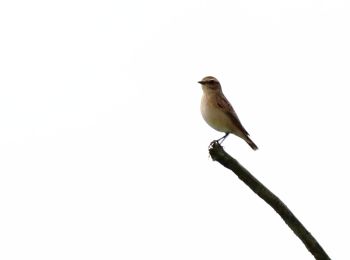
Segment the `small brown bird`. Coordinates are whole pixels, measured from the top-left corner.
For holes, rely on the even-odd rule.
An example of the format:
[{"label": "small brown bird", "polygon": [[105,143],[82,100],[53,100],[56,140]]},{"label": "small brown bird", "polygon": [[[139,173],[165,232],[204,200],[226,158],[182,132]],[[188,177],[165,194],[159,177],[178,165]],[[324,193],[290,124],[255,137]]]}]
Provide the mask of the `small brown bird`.
[{"label": "small brown bird", "polygon": [[250,147],[254,150],[258,149],[257,145],[251,140],[248,133],[243,126],[233,108],[229,102],[224,95],[219,81],[215,77],[207,76],[197,83],[201,84],[203,90],[203,94],[201,102],[201,113],[205,121],[213,128],[218,131],[226,133],[225,135],[216,141],[222,143],[229,134],[232,133],[246,141]]}]

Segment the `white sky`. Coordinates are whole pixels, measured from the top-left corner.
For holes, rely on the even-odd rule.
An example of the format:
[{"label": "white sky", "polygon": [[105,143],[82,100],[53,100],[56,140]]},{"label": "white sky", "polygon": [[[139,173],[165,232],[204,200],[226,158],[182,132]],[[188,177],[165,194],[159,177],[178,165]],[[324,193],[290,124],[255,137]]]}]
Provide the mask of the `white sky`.
[{"label": "white sky", "polygon": [[349,2],[329,0],[317,1],[193,1],[69,1],[1,1],[0,9],[0,259],[192,259],[313,259],[304,246],[273,210],[248,189],[236,176],[208,158],[207,145],[223,135],[207,126],[201,117],[199,107],[202,91],[197,81],[207,75],[214,75],[221,81],[224,92],[235,108],[242,122],[260,149],[255,153],[241,139],[231,136],[224,142],[225,149],[284,201],[321,244],[333,259],[350,259],[349,248],[350,219],[349,160],[350,14]]}]

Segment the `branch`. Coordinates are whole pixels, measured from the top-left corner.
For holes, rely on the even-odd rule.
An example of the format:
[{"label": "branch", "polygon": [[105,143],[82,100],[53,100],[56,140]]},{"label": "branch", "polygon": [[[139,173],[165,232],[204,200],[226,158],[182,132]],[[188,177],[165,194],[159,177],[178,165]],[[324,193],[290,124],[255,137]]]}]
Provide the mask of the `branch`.
[{"label": "branch", "polygon": [[227,153],[226,153],[222,147],[219,143],[214,141],[210,144],[209,151],[210,155],[214,161],[217,161],[225,167],[233,171],[245,184],[274,209],[299,238],[303,242],[306,247],[313,255],[317,260],[325,260],[330,259],[326,252],[322,248],[320,245],[312,235],[294,215],[283,202],[241,165],[240,165],[238,161],[233,158]]}]

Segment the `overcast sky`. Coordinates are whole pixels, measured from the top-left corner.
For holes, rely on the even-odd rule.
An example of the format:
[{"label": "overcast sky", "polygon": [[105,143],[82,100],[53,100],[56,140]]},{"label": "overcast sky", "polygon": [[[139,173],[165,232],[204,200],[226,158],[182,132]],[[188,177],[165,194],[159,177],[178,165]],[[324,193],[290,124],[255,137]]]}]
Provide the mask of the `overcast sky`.
[{"label": "overcast sky", "polygon": [[209,142],[223,135],[206,125],[200,114],[199,106],[202,90],[197,81],[208,75],[217,77],[245,127],[260,149],[255,152],[241,139],[230,135],[224,143],[225,149],[284,201],[333,259],[350,259],[349,247],[350,219],[349,159],[350,133],[349,113],[350,61],[350,4],[346,1],[327,0],[259,1],[86,1],[71,0],[67,1],[1,1],[0,9],[0,259],[119,259],[123,260],[140,259],[209,259],[314,259],[305,247],[274,211],[259,198],[233,174],[209,158],[207,149]]}]

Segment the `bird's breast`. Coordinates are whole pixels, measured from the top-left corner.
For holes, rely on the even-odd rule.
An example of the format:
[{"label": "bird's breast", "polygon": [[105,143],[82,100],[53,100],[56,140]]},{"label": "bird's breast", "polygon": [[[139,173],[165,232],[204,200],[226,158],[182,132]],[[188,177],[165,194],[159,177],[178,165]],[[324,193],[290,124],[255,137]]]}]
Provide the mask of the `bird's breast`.
[{"label": "bird's breast", "polygon": [[210,96],[206,95],[203,95],[201,101],[201,113],[203,118],[207,123],[210,126],[216,130],[222,132],[231,132],[230,122],[231,122],[226,113],[223,112],[216,104],[216,99],[214,99]]}]

